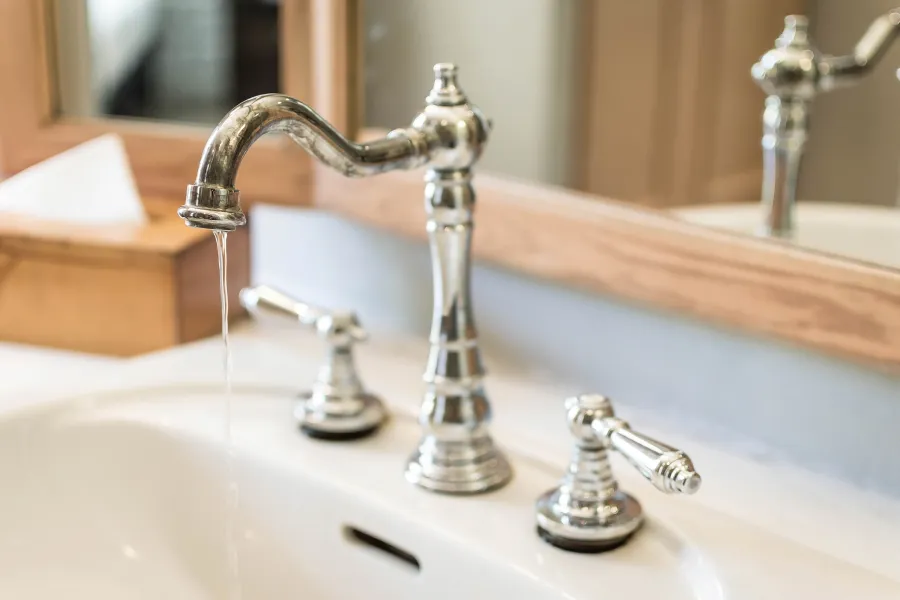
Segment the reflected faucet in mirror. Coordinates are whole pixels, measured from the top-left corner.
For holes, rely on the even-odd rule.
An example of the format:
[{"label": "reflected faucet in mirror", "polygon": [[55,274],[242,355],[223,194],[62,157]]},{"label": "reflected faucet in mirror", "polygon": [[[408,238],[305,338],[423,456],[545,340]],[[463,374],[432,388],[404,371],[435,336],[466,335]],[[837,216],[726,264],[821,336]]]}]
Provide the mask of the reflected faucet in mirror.
[{"label": "reflected faucet in mirror", "polygon": [[348,140],[310,107],[284,94],[268,94],[251,98],[232,109],[213,131],[204,149],[195,184],[188,186],[186,202],[177,212],[189,226],[228,232],[246,223],[235,181],[241,160],[256,140],[268,132],[282,132],[321,162],[348,177],[367,177],[393,170],[425,166],[425,201],[428,217],[427,228],[432,258],[434,301],[429,353],[425,375],[426,391],[420,411],[423,438],[407,464],[406,477],[411,482],[431,491],[455,494],[471,494],[492,490],[507,484],[512,474],[508,461],[495,446],[487,428],[491,409],[482,382],[484,374],[470,299],[471,244],[475,195],[471,173],[485,146],[492,125],[458,86],[456,65],[441,63],[434,66],[434,85],[426,100],[426,106],[408,128],[393,130],[383,138],[360,144]]},{"label": "reflected faucet in mirror", "polygon": [[810,104],[820,92],[852,84],[874,68],[900,30],[900,7],[876,18],[850,54],[838,56],[820,54],[809,37],[806,16],[792,15],[785,17],[785,28],[775,43],[775,48],[764,54],[751,70],[752,77],[767,95],[763,117],[762,149],[764,154],[762,196],[764,215],[761,234],[772,237],[791,238],[794,232],[793,217],[799,172],[809,129]]}]

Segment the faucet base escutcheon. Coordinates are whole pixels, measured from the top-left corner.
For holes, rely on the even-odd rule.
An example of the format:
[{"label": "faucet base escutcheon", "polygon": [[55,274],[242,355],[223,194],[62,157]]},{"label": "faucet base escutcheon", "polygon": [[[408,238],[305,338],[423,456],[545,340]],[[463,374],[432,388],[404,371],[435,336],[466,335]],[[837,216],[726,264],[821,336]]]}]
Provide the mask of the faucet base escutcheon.
[{"label": "faucet base escutcheon", "polygon": [[478,494],[498,489],[507,483],[512,477],[512,470],[506,458],[495,446],[491,438],[486,436],[478,439],[459,441],[443,441],[427,436],[421,442],[407,464],[406,477],[408,481],[433,492],[452,494]]},{"label": "faucet base escutcheon", "polygon": [[581,553],[599,553],[615,549],[627,542],[630,538],[643,524],[643,516],[640,504],[631,496],[623,492],[617,492],[600,503],[588,505],[561,498],[559,489],[547,491],[537,501],[537,533],[545,542],[564,550]]}]

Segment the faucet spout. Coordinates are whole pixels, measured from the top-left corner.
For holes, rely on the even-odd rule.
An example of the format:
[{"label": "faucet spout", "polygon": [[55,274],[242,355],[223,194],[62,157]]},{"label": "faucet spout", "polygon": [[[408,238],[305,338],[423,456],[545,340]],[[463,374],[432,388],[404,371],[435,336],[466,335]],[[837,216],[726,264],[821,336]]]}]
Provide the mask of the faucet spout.
[{"label": "faucet spout", "polygon": [[256,141],[265,134],[275,132],[284,133],[322,163],[349,177],[364,177],[395,169],[416,167],[427,159],[427,144],[422,136],[411,130],[394,131],[384,138],[361,144],[351,142],[306,104],[283,94],[266,94],[249,99],[236,106],[222,119],[209,138],[202,154],[195,183],[188,187],[186,203],[178,212],[189,226],[228,231],[246,223],[235,182],[242,158]]}]

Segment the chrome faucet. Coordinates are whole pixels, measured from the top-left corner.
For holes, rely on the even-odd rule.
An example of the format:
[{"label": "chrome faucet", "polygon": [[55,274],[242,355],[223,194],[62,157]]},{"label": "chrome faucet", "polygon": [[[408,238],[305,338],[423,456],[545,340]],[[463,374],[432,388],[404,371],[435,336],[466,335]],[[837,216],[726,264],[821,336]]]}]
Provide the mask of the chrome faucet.
[{"label": "chrome faucet", "polygon": [[900,7],[877,17],[849,55],[833,56],[820,54],[809,38],[807,17],[796,15],[786,16],[784,30],[775,42],[775,48],[764,54],[751,70],[752,77],[767,95],[763,117],[762,143],[764,162],[762,197],[764,216],[761,235],[789,238],[794,234],[793,216],[800,167],[809,129],[809,115],[812,101],[821,92],[852,84],[876,65],[900,30]]},{"label": "chrome faucet", "polygon": [[406,477],[411,482],[431,491],[455,494],[482,493],[505,485],[513,475],[507,459],[495,446],[487,427],[491,409],[482,382],[484,374],[470,300],[471,243],[475,194],[471,173],[487,141],[491,125],[457,84],[457,68],[451,64],[439,64],[434,67],[435,81],[424,108],[408,128],[391,131],[386,137],[359,145],[346,139],[311,108],[295,99],[281,94],[267,94],[247,100],[231,110],[213,131],[203,152],[195,184],[188,186],[186,202],[177,212],[189,226],[228,231],[246,223],[234,182],[242,158],[257,138],[272,131],[285,133],[315,158],[348,177],[366,177],[392,170],[425,166],[425,202],[433,271],[434,300],[429,353],[425,374],[426,391],[419,416],[424,435],[407,464]]},{"label": "chrome faucet", "polygon": [[565,550],[586,553],[595,553],[613,549],[625,543],[643,524],[642,507],[633,497],[619,490],[608,457],[609,450],[617,451],[662,493],[693,494],[700,489],[701,479],[689,457],[681,451],[633,431],[628,423],[616,417],[609,399],[598,394],[586,394],[569,398],[565,402],[567,421],[576,440],[575,454],[560,485],[542,495],[535,506],[538,533],[546,542]]}]

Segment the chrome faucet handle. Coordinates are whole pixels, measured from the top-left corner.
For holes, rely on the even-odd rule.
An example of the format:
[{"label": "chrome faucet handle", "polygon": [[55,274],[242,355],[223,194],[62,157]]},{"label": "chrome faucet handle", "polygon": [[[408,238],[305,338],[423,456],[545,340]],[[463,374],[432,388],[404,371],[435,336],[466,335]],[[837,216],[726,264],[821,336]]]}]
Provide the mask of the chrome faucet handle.
[{"label": "chrome faucet handle", "polygon": [[655,487],[665,493],[693,494],[700,489],[701,478],[684,452],[632,430],[628,423],[616,417],[609,399],[596,393],[567,398],[565,405],[570,428],[577,441],[574,456],[560,485],[542,495],[535,504],[538,534],[547,542],[565,550],[589,553],[609,550],[624,544],[643,522],[642,506],[633,497],[619,490],[608,457],[608,450],[616,450]]},{"label": "chrome faucet handle", "polygon": [[301,395],[294,412],[301,430],[311,437],[330,440],[346,440],[359,438],[374,433],[384,421],[387,415],[383,402],[376,396],[366,392],[357,373],[353,357],[353,344],[367,339],[368,335],[354,312],[333,312],[298,301],[268,286],[261,285],[241,290],[240,299],[242,306],[256,317],[270,317],[287,318],[315,328],[327,346],[326,360],[320,369],[311,390]]}]

